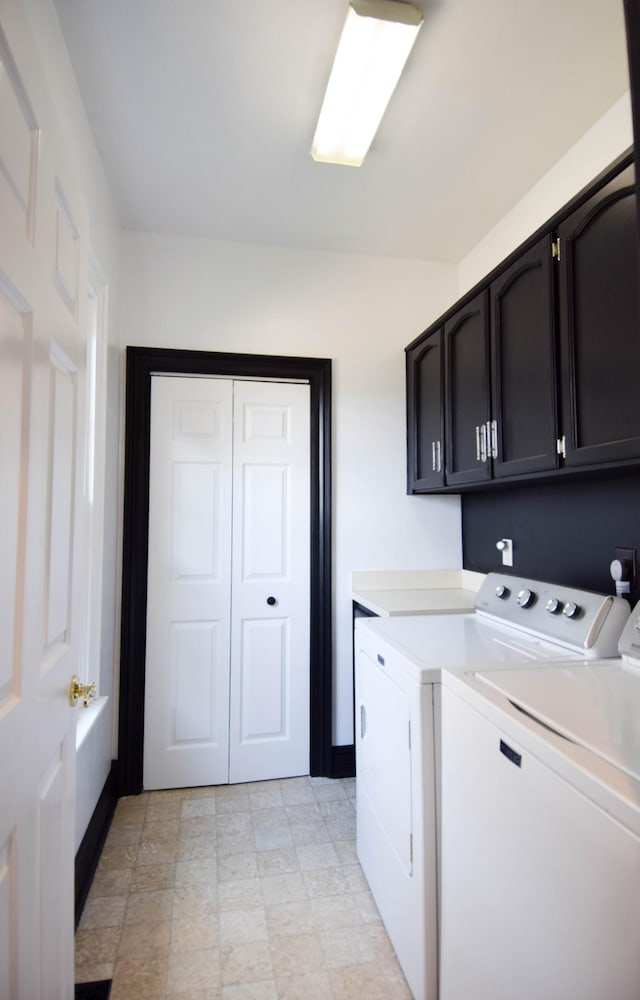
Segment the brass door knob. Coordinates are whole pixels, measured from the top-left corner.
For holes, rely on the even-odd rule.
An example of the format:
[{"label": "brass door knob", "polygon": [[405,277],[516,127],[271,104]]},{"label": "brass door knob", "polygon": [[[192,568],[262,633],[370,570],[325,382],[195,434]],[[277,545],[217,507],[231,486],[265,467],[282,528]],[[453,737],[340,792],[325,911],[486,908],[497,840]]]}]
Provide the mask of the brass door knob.
[{"label": "brass door knob", "polygon": [[90,700],[94,698],[96,693],[96,686],[95,682],[84,685],[80,682],[77,675],[73,675],[69,688],[69,702],[72,707],[76,705],[78,698],[82,698],[84,707],[88,706]]}]

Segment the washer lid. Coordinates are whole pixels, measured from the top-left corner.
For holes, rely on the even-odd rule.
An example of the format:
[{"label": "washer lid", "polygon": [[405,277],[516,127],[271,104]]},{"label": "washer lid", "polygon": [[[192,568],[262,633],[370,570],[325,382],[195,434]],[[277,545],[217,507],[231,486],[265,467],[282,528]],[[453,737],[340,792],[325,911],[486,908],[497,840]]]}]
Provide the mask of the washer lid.
[{"label": "washer lid", "polygon": [[519,669],[508,671],[485,671],[474,675],[505,696],[517,707],[545,726],[589,750],[635,780],[640,782],[640,669],[618,659]]},{"label": "washer lid", "polygon": [[360,618],[356,620],[356,635],[358,644],[368,635],[387,643],[403,656],[406,670],[417,684],[438,682],[442,669],[461,673],[490,668],[497,669],[509,669],[514,665],[565,660],[582,662],[583,657],[561,646],[507,625],[483,617],[475,613],[470,614],[409,616],[386,618]]}]

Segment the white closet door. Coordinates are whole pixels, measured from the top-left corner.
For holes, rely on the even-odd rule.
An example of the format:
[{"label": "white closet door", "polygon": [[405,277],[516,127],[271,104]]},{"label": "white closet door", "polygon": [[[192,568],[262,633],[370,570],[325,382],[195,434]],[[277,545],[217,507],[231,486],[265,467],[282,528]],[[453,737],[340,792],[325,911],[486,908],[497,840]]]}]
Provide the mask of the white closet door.
[{"label": "white closet door", "polygon": [[236,381],[234,392],[234,459],[230,743],[230,783],[305,774],[309,771],[309,713],[310,471],[309,385]]},{"label": "white closet door", "polygon": [[152,377],[147,634],[145,694],[144,788],[149,789],[224,783],[228,782],[229,630],[230,614],[232,407],[233,383],[229,380],[181,377]]}]

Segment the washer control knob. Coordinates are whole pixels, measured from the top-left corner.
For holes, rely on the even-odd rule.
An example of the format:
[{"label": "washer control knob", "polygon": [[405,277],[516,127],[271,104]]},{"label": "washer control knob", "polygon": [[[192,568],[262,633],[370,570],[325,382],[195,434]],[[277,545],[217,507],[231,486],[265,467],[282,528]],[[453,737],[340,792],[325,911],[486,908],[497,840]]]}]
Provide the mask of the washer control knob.
[{"label": "washer control knob", "polygon": [[530,590],[525,588],[518,593],[517,599],[517,603],[521,608],[526,608],[532,605],[535,599],[535,594]]},{"label": "washer control knob", "polygon": [[504,585],[501,584],[496,587],[495,593],[498,598],[503,600],[508,598],[510,592],[508,588]]},{"label": "washer control knob", "polygon": [[563,610],[563,615],[570,619],[574,619],[578,616],[580,611],[580,607],[574,602],[568,602],[565,606]]},{"label": "washer control knob", "polygon": [[550,598],[546,604],[546,611],[553,615],[557,614],[562,610],[562,605],[559,599],[555,598]]}]

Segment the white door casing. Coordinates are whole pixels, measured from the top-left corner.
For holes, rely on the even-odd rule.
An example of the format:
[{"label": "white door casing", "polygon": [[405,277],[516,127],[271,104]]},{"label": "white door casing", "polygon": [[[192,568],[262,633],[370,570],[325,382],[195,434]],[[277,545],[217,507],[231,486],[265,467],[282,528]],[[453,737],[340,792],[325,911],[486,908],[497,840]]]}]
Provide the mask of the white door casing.
[{"label": "white door casing", "polygon": [[83,626],[80,609],[82,550],[79,513],[81,506],[85,304],[88,216],[53,130],[41,135],[46,92],[28,55],[35,51],[19,7],[7,3],[0,32],[0,378],[1,423],[0,566],[0,929],[0,996],[20,1000],[65,1000],[73,994],[73,959],[75,714],[68,702],[69,682],[76,670]]},{"label": "white door casing", "polygon": [[153,377],[151,399],[151,446],[144,761],[144,788],[184,787],[307,773],[309,766],[309,385],[209,378]]}]

